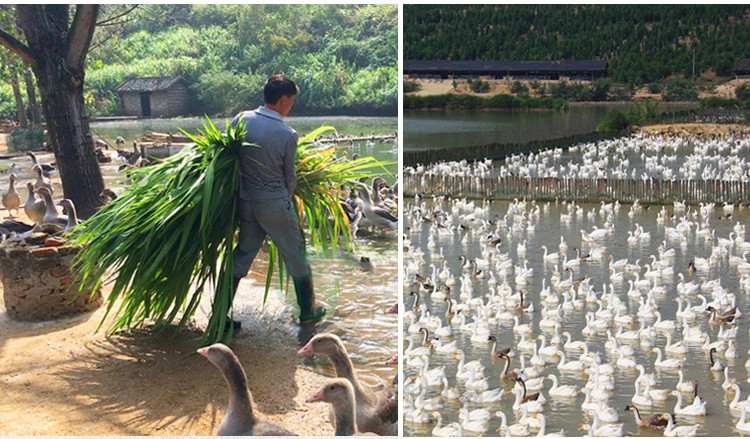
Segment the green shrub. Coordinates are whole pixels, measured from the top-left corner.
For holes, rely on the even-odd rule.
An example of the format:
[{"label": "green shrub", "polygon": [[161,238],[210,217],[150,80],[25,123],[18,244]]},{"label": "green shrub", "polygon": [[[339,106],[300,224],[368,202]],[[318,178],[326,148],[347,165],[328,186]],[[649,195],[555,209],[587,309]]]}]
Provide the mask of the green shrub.
[{"label": "green shrub", "polygon": [[530,82],[530,85],[531,89],[536,90],[538,90],[542,85],[538,80],[534,80]]},{"label": "green shrub", "polygon": [[568,106],[566,99],[548,97],[542,98],[537,98],[528,96],[522,97],[518,97],[508,94],[500,94],[489,97],[485,97],[463,94],[450,94],[423,96],[412,95],[404,95],[404,108],[409,109],[432,108],[469,109],[484,108],[505,109],[522,108],[544,108],[565,110]]},{"label": "green shrub", "polygon": [[596,128],[596,132],[608,132],[624,130],[630,125],[627,115],[618,109],[614,109],[608,112]]},{"label": "green shrub", "polygon": [[404,93],[411,93],[419,91],[421,87],[419,83],[415,81],[404,81],[403,85],[403,89]]},{"label": "green shrub", "polygon": [[589,97],[591,101],[606,101],[611,87],[610,81],[603,78],[595,80],[591,85]]},{"label": "green shrub", "polygon": [[726,108],[733,107],[739,105],[740,101],[736,99],[731,98],[713,97],[708,97],[700,100],[701,106],[708,108]]},{"label": "green shrub", "polygon": [[470,89],[475,93],[486,93],[490,91],[490,86],[489,82],[478,79],[473,80],[468,78],[467,83]]},{"label": "green shrub", "polygon": [[528,93],[528,87],[524,84],[517,80],[512,83],[512,84],[510,88],[510,91],[515,94],[524,94]]},{"label": "green shrub", "polygon": [[652,94],[656,94],[661,93],[662,89],[661,85],[659,83],[653,82],[654,83],[649,83],[647,86],[648,91]]},{"label": "green shrub", "polygon": [[667,84],[665,92],[662,98],[665,101],[694,101],[698,100],[698,93],[691,83],[685,80],[679,79],[672,79]]},{"label": "green shrub", "polygon": [[737,98],[738,99],[744,101],[750,100],[750,82],[747,82],[742,84],[735,89],[735,94]]},{"label": "green shrub", "polygon": [[10,150],[14,152],[20,152],[43,149],[44,137],[44,129],[35,128],[37,129],[19,129],[15,130],[10,133],[8,142]]}]

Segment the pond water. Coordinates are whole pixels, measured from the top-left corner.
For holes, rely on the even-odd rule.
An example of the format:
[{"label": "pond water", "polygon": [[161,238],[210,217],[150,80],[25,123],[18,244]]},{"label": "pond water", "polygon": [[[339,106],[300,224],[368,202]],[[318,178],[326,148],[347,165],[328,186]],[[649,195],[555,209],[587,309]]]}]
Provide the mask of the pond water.
[{"label": "pond water", "polygon": [[[513,143],[558,138],[578,134],[584,134],[593,132],[606,113],[613,108],[625,110],[633,105],[628,103],[587,103],[585,104],[571,104],[567,111],[552,111],[544,110],[522,111],[425,111],[409,110],[404,112],[404,150],[408,151],[481,145],[493,143]],[[677,111],[696,107],[690,104],[660,104],[656,111]]]},{"label": "pond water", "polygon": [[[337,311],[324,323],[317,330],[334,332],[343,339],[357,368],[366,382],[390,381],[395,373],[395,366],[385,366],[384,362],[397,351],[397,316],[383,313],[397,298],[398,278],[397,263],[397,234],[393,232],[383,234],[361,231],[355,242],[356,246],[353,253],[330,256],[311,254],[310,258],[315,278],[316,291]],[[301,135],[324,124],[334,125],[341,134],[388,134],[397,131],[397,118],[334,117],[291,117],[287,120]],[[93,137],[101,136],[112,144],[117,136],[124,136],[129,143],[144,131],[175,132],[178,126],[193,131],[203,123],[199,118],[185,119],[153,119],[134,121],[97,122],[92,124]],[[395,181],[397,156],[394,150],[394,141],[369,145],[363,141],[350,146],[351,152],[393,162],[388,168],[390,175],[384,174],[384,178],[391,184]],[[26,182],[35,180],[29,157],[20,156],[12,159],[0,160],[0,164],[9,166],[16,163],[18,180],[16,186],[24,203],[28,195],[25,186]],[[114,156],[111,164],[101,164],[105,185],[118,191],[124,188],[124,177],[116,170],[123,162]],[[369,256],[377,269],[368,275],[355,269],[360,256]],[[303,361],[326,373],[332,373],[327,360],[307,357]],[[52,178],[56,199],[63,197],[59,175],[53,174]],[[267,264],[261,254],[251,270],[265,274]],[[54,162],[54,156],[50,153],[36,154],[42,163]],[[0,174],[0,187],[7,188],[9,172]],[[281,296],[278,290],[278,282],[273,282],[274,294]],[[282,300],[293,300],[293,286],[289,296]],[[213,122],[223,124],[222,119]]]},{"label": "pond water", "polygon": [[[558,265],[563,262],[563,254],[575,259],[574,247],[580,247],[585,255],[600,248],[601,258],[575,266],[573,276],[587,278],[600,299],[604,283],[626,307],[626,312],[637,322],[631,327],[625,325],[625,331],[639,328],[639,299],[628,296],[629,280],[636,280],[636,272],[625,272],[622,281],[610,281],[608,256],[644,266],[666,240],[666,250],[674,248],[675,256],[665,260],[675,274],[661,276],[649,287],[639,292],[643,298],[651,291],[663,320],[676,320],[678,274],[683,273],[686,282],[704,283],[718,280],[727,293],[734,295],[743,314],[737,324],[736,359],[720,358],[721,363],[730,366],[729,377],[739,384],[743,401],[750,390],[746,368],[750,298],[740,283],[737,261],[729,259],[748,249],[748,243],[731,245],[727,255],[717,257],[707,268],[690,275],[687,268],[690,260],[699,257],[709,259],[714,246],[724,244],[736,221],[743,225],[750,219],[750,210],[737,208],[732,221],[716,219],[722,212],[720,207],[705,216],[696,216],[667,207],[667,212],[676,216],[662,224],[657,220],[659,208],[631,212],[631,205],[623,205],[612,213],[601,213],[599,205],[580,205],[580,214],[565,204],[545,203],[535,215],[529,214],[536,209],[531,203],[509,210],[510,202],[496,202],[481,216],[500,223],[507,220],[507,226],[482,228],[482,220],[471,221],[468,215],[475,213],[474,207],[451,212],[452,202],[444,202],[445,218],[439,219],[430,214],[438,206],[428,200],[422,210],[432,221],[422,221],[406,207],[404,227],[412,227],[407,236],[414,250],[404,256],[408,279],[413,279],[415,272],[427,277],[433,277],[433,263],[440,270],[444,261],[457,282],[447,295],[463,308],[466,323],[485,319],[478,316],[477,308],[468,306],[468,300],[480,298],[487,305],[493,292],[488,279],[472,278],[473,290],[469,296],[460,297],[462,268],[458,256],[490,260],[489,268],[481,267],[484,272],[493,272],[499,289],[505,278],[513,294],[521,290],[528,291],[524,301],[533,303],[534,313],[513,313],[531,326],[531,340],[545,333],[548,347],[553,329],[541,328],[542,288],[552,285],[553,271],[561,272],[560,281],[572,276],[543,258],[542,245],[550,246],[550,252],[557,252],[561,236],[567,244],[567,251],[561,254]],[[706,403],[708,415],[703,418],[678,416],[678,425],[698,425],[698,436],[726,436],[739,434],[734,426],[739,419],[739,412],[731,412],[728,405],[735,393],[722,390],[723,374],[710,372],[709,354],[698,345],[690,344],[686,355],[670,355],[666,358],[684,358],[683,372],[686,380],[699,381],[699,395]],[[631,413],[623,411],[633,396],[637,370],[617,366],[618,353],[605,347],[606,330],[599,330],[592,336],[583,336],[586,313],[598,310],[598,304],[584,301],[577,306],[561,308],[562,331],[571,332],[573,340],[586,341],[589,352],[599,352],[602,362],[614,366],[614,390],[605,401],[616,412],[627,436],[661,436],[661,431],[638,428]],[[580,436],[579,426],[594,421],[581,407],[584,395],[569,399],[549,396],[551,382],[545,380],[542,392],[547,400],[543,413],[547,420],[547,434],[564,429],[566,436]],[[439,337],[443,343],[457,341],[457,348],[465,352],[467,362],[477,360],[484,366],[489,389],[511,389],[512,385],[499,379],[505,361],[490,357],[491,342],[472,338],[473,330],[459,330],[459,318],[453,318],[453,337]],[[635,362],[654,375],[657,389],[674,390],[678,379],[677,370],[655,368],[656,353],[636,341],[632,345]],[[528,370],[533,352],[518,350],[520,337],[512,331],[513,320],[489,323],[489,332],[498,338],[498,348],[512,347],[517,355],[524,354]],[[588,377],[579,372],[560,372],[555,364],[560,360],[554,357],[535,370],[542,376],[557,375],[561,385],[572,385],[579,389],[587,383]],[[457,386],[459,394],[465,394],[464,382],[456,380],[457,362],[450,354],[433,352],[428,360],[430,369],[444,365],[449,387]],[[485,405],[470,403],[470,409],[485,408],[506,413],[508,424],[517,423],[522,413],[513,411],[514,395],[504,395],[499,403]],[[428,311],[445,325],[445,301],[422,291],[420,296]],[[462,406],[454,399],[441,398],[443,426],[458,420],[457,412]],[[711,342],[717,341],[718,325],[709,325],[706,311],[699,311],[691,326],[708,332]],[[667,402],[658,402],[652,407],[640,406],[643,415],[673,411],[677,399],[671,395]],[[430,436],[435,424],[405,423],[405,435]],[[583,242],[581,231],[591,232],[594,226],[600,228],[612,225],[612,231],[595,243]],[[467,231],[451,231],[450,226],[433,234],[434,246],[429,247],[431,222],[468,225]],[[411,332],[412,318],[404,319],[404,347],[412,340],[421,347],[422,334]],[[687,296],[692,306],[699,306],[703,295],[710,304],[716,291],[706,288]],[[640,224],[651,239],[629,243],[627,235]],[[503,239],[498,250],[483,254],[481,244],[490,241],[489,234]],[[694,231],[699,222],[715,230],[715,239],[708,240]],[[534,271],[525,284],[517,282],[518,267],[525,264]],[[419,289],[408,281],[404,290],[405,308],[410,310],[415,298],[408,293]],[[503,254],[515,265],[504,278],[497,264]],[[487,425],[486,435],[495,436],[501,420],[494,416]],[[666,233],[684,220],[692,224],[691,230],[681,233]],[[678,319],[677,329],[669,331],[673,343],[682,340],[682,319]],[[665,331],[656,331],[657,337],[648,337],[664,352]],[[406,383],[421,372],[418,368],[405,366]],[[440,396],[442,386],[427,389],[426,398]],[[563,304],[563,289],[552,286],[551,293]],[[578,360],[579,351],[565,350],[567,361]],[[414,253],[422,251],[424,263],[416,267]],[[683,406],[692,402],[692,394],[683,394]],[[608,329],[615,335],[619,323],[610,322]],[[525,242],[526,254],[519,254],[517,246]],[[512,368],[520,368],[519,355],[511,363]],[[646,270],[641,267],[638,276],[643,280]],[[644,319],[648,325],[654,324],[655,318]],[[465,435],[477,434],[464,430]]]}]

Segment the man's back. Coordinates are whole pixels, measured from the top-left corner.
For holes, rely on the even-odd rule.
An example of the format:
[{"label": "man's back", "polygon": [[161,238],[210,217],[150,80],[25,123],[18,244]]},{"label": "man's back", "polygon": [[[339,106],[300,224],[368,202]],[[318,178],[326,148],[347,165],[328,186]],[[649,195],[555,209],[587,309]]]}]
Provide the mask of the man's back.
[{"label": "man's back", "polygon": [[296,185],[296,177],[294,173],[294,161],[298,136],[294,130],[284,123],[279,113],[263,107],[258,109],[241,113],[233,119],[233,126],[241,116],[245,123],[247,141],[260,146],[259,148],[241,148],[241,175],[239,183],[239,194],[242,199],[251,200],[262,200],[280,198],[288,198]]}]

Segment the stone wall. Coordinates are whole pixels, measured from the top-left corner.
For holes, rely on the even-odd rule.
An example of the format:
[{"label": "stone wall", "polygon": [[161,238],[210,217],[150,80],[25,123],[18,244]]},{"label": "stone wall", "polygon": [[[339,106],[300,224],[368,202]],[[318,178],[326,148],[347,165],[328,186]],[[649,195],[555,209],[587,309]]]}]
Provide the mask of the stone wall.
[{"label": "stone wall", "polygon": [[95,310],[103,304],[101,290],[92,295],[89,290],[75,296],[79,286],[74,280],[73,274],[69,268],[78,249],[71,246],[59,247],[0,247],[0,277],[3,283],[5,306],[10,317],[19,320],[48,320],[63,316]]}]

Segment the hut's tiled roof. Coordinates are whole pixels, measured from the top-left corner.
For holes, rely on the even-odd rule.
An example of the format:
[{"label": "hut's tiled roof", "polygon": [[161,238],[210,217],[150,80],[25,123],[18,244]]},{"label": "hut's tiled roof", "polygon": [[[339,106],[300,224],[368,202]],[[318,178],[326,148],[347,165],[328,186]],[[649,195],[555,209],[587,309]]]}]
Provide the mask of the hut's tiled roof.
[{"label": "hut's tiled roof", "polygon": [[151,92],[165,90],[169,88],[180,81],[185,81],[183,77],[178,75],[179,76],[149,77],[137,77],[128,79],[116,87],[117,92]]}]

